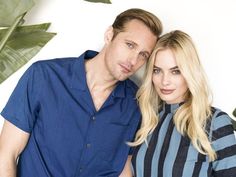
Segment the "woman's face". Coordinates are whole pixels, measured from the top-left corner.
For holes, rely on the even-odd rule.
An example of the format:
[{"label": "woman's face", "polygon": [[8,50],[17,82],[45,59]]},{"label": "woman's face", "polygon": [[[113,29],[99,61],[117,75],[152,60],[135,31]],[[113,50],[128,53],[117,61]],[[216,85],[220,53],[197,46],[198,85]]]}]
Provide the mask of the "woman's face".
[{"label": "woman's face", "polygon": [[176,63],[176,61],[175,57],[173,53],[170,49],[166,49],[158,52],[155,59],[153,72],[152,81],[154,85],[155,89],[162,100],[169,104],[173,104],[183,102],[185,93],[188,91],[188,87],[184,77],[182,75]]}]

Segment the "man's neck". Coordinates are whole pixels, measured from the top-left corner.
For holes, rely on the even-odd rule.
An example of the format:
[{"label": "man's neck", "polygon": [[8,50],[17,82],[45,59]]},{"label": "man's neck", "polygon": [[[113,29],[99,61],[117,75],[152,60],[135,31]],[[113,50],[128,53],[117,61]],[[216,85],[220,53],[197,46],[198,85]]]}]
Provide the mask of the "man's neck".
[{"label": "man's neck", "polygon": [[88,87],[92,97],[96,110],[99,110],[105,101],[114,89],[118,81],[113,77],[110,74],[105,66],[104,61],[100,58],[99,53],[96,57],[90,60],[87,60],[85,63],[86,77]]}]

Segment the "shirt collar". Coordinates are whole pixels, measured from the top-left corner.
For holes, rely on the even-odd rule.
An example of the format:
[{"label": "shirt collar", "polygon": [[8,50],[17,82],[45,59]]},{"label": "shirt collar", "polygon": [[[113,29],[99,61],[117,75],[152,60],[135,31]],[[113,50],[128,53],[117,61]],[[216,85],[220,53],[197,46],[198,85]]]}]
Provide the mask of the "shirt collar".
[{"label": "shirt collar", "polygon": [[[85,66],[85,60],[87,59],[91,59],[97,55],[98,53],[98,52],[90,50],[87,50],[81,55],[77,58],[74,64],[73,69],[71,88],[78,89],[82,91],[86,91],[87,87],[86,75]],[[132,96],[134,95],[136,91],[134,87],[129,79],[128,79],[124,81],[118,81],[116,88],[113,90],[112,95],[114,97],[123,97],[131,95]]]},{"label": "shirt collar", "polygon": [[120,97],[122,98],[131,96],[133,97],[135,95],[136,91],[131,85],[130,81],[131,83],[131,81],[127,79],[128,80],[122,81],[118,81],[116,88],[113,90],[112,95],[112,96],[116,97]]},{"label": "shirt collar", "polygon": [[77,58],[74,64],[73,69],[71,88],[79,89],[80,90],[85,91],[87,87],[86,76],[85,65],[85,61],[86,59],[90,59],[94,57],[98,54],[98,52],[90,50],[87,50]]}]

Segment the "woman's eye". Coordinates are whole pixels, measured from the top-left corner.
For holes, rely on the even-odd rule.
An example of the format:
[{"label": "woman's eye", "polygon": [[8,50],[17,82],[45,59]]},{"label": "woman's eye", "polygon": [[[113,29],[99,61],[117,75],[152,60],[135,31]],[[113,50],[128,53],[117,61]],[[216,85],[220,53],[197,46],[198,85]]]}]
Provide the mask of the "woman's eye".
[{"label": "woman's eye", "polygon": [[176,74],[181,74],[180,70],[174,70],[173,69],[172,74],[178,75]]},{"label": "woman's eye", "polygon": [[153,73],[156,74],[160,73],[160,69],[155,69],[154,68]]}]

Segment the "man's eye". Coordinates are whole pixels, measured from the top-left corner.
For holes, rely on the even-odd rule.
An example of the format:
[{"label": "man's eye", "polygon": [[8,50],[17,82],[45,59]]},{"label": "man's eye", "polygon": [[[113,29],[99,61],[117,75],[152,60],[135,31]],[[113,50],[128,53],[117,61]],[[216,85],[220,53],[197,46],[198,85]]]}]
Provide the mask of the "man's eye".
[{"label": "man's eye", "polygon": [[141,55],[143,59],[148,59],[150,57],[145,53],[140,53],[140,55]]},{"label": "man's eye", "polygon": [[130,48],[133,49],[134,47],[132,43],[128,43],[127,41],[126,45]]}]

